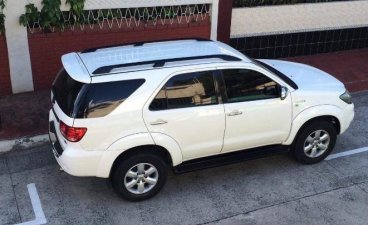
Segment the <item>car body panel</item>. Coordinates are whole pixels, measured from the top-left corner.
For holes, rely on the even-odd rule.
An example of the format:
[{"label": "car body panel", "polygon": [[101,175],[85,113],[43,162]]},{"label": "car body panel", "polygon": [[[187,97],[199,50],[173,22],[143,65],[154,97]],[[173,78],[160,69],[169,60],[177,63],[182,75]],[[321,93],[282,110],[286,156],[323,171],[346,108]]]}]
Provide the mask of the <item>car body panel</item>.
[{"label": "car body panel", "polygon": [[[298,88],[291,87],[284,80],[227,45],[219,42],[198,42],[193,41],[148,44],[138,47],[130,45],[98,50],[86,53],[70,53],[62,57],[63,66],[73,79],[85,83],[111,82],[132,79],[145,79],[145,83],[110,113],[104,117],[76,119],[68,117],[55,102],[48,118],[55,127],[55,135],[64,151],[61,156],[55,156],[58,162],[66,172],[76,176],[89,176],[108,177],[114,161],[124,152],[130,149],[144,145],[156,145],[165,148],[170,154],[174,167],[188,160],[266,145],[275,144],[290,145],[303,125],[311,119],[322,116],[335,116],[341,125],[341,133],[347,129],[354,116],[354,105],[345,103],[338,97],[346,91],[344,85],[327,73],[312,67],[300,64],[277,60],[260,60],[284,73],[297,84]],[[149,105],[169,78],[175,75],[196,71],[231,69],[252,69],[262,73],[289,90],[285,100],[278,98],[237,103],[211,105],[196,107],[155,111],[149,111]],[[209,59],[170,63],[164,66],[156,68],[136,67],[98,76],[91,74],[98,67],[111,65],[115,63],[124,63],[154,59],[170,58],[190,56],[201,54],[224,54],[240,58],[237,62],[218,59]],[[64,138],[59,129],[60,120],[69,126],[87,128],[87,132],[80,142],[69,142]],[[241,116],[232,118],[225,116],[235,110],[243,111]],[[164,124],[150,125],[158,119],[167,120]],[[125,60],[119,61],[120,55]]]},{"label": "car body panel", "polygon": [[[279,144],[283,142],[288,136],[291,128],[292,112],[291,96],[289,94],[286,99],[282,100],[278,98],[269,99],[254,101],[234,103],[229,103],[225,104],[226,122],[226,130],[224,138],[224,146],[222,152],[229,152],[239,150],[248,149],[265,145]],[[241,115],[232,116],[230,114],[235,111],[241,112]]]},{"label": "car body panel", "polygon": [[[325,104],[327,105],[318,105],[307,108],[301,112],[294,118],[292,126],[292,129],[288,138],[285,142],[283,142],[284,145],[288,145],[292,144],[298,132],[303,125],[310,120],[318,117],[325,116],[332,116],[336,118],[337,118],[340,123],[345,121],[349,121],[351,122],[353,115],[354,117],[354,110],[350,111],[355,107],[352,105],[347,106],[348,108],[346,112],[343,112],[346,110],[333,105],[329,105]],[[346,129],[346,125],[343,125],[342,129],[340,133],[344,132]],[[347,114],[349,111],[350,115],[348,116]]]},{"label": "car body panel", "polygon": [[308,65],[286,61],[280,60],[260,60],[263,62],[275,68],[286,75],[296,83],[300,89],[311,89],[315,90],[328,89],[338,89],[336,90],[344,89],[344,85],[338,80],[334,77],[327,73],[314,67]]},{"label": "car body panel", "polygon": [[[156,89],[148,100],[143,109],[143,116],[148,130],[152,133],[160,133],[172,137],[178,144],[182,152],[183,160],[187,160],[195,158],[219,153],[222,149],[225,126],[224,106],[222,104],[194,107],[175,109],[153,111],[149,110],[149,106],[164,84],[171,78],[178,75],[189,73],[195,71],[212,71],[216,69],[212,67],[203,67],[195,70],[191,69],[183,70],[170,74]],[[163,120],[168,123],[155,125],[150,124],[158,120]]]},{"label": "car body panel", "polygon": [[[101,67],[112,65],[127,64],[131,63],[144,62],[156,60],[161,60],[171,58],[179,58],[200,56],[209,55],[229,55],[245,60],[250,61],[247,57],[241,54],[229,46],[219,42],[211,41],[181,40],[183,41],[167,41],[151,43],[147,43],[139,46],[129,45],[97,49],[96,51],[85,53],[77,53],[84,63],[88,72],[93,76],[94,71]],[[115,72],[119,72],[119,70],[115,70]],[[140,68],[146,67],[144,66]]]},{"label": "car body panel", "polygon": [[74,80],[84,83],[90,83],[91,79],[90,75],[82,61],[77,53],[70,53],[62,56],[61,59],[64,69],[71,75]]}]

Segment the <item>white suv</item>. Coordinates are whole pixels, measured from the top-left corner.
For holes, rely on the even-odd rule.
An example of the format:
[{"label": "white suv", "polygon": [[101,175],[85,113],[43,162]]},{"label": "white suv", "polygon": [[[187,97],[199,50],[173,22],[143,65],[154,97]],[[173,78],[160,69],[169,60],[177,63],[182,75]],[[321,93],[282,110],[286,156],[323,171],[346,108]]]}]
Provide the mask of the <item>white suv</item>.
[{"label": "white suv", "polygon": [[193,39],[145,43],[89,49],[83,52],[66,54],[62,58],[63,68],[55,80],[52,89],[52,109],[49,114],[50,128],[50,138],[56,159],[65,172],[75,176],[93,176],[111,179],[115,189],[123,198],[133,201],[146,199],[156,194],[164,186],[169,168],[178,173],[230,163],[263,155],[291,150],[297,160],[303,163],[315,163],[324,159],[333,149],[337,135],[342,133],[347,129],[354,117],[354,106],[350,97],[343,84],[327,73],[306,65],[277,60],[253,60],[224,44],[216,41]]}]

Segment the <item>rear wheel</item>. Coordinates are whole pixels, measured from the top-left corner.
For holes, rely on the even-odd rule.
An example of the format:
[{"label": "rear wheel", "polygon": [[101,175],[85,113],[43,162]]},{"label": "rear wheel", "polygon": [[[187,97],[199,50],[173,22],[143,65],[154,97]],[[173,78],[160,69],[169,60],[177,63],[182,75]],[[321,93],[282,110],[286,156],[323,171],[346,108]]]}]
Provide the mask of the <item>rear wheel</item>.
[{"label": "rear wheel", "polygon": [[132,201],[139,201],[147,199],[153,196],[159,192],[164,185],[166,181],[167,177],[167,168],[165,162],[158,156],[151,154],[146,153],[133,156],[131,156],[126,159],[122,160],[118,166],[113,173],[112,178],[112,183],[115,190],[120,196],[127,200]]},{"label": "rear wheel", "polygon": [[334,126],[331,122],[323,120],[315,121],[311,123],[306,125],[296,138],[293,150],[295,157],[299,162],[307,164],[311,164],[319,162],[326,158],[334,148],[337,136],[336,128]]}]

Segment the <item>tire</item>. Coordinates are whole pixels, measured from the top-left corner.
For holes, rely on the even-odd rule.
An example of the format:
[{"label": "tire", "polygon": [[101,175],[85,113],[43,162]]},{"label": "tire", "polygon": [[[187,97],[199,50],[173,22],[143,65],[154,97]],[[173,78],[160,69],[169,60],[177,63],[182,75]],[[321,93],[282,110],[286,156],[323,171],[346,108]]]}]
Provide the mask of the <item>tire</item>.
[{"label": "tire", "polygon": [[166,182],[167,178],[167,166],[164,160],[158,156],[149,153],[146,153],[128,157],[125,159],[120,161],[118,166],[113,172],[112,177],[112,183],[113,187],[118,194],[123,198],[129,201],[141,201],[152,197],[159,192]]},{"label": "tire", "polygon": [[332,123],[328,121],[324,120],[317,120],[319,121],[314,121],[306,125],[299,133],[294,143],[293,148],[293,152],[296,160],[304,164],[312,164],[317,163],[323,160],[330,154],[334,147],[336,142],[337,137],[337,133],[336,129]]}]

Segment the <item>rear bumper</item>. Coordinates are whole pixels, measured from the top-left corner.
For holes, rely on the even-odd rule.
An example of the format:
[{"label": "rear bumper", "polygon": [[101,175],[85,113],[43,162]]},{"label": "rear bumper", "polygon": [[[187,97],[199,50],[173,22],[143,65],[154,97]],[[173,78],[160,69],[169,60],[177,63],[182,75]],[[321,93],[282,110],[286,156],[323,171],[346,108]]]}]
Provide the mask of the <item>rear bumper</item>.
[{"label": "rear bumper", "polygon": [[100,161],[105,151],[87,151],[82,149],[78,143],[74,143],[68,142],[63,138],[58,129],[54,129],[58,126],[58,119],[53,111],[54,110],[50,110],[49,117],[49,134],[50,142],[52,145],[52,150],[54,154],[55,158],[64,171],[71,175],[76,176],[97,176],[97,173]]},{"label": "rear bumper", "polygon": [[63,154],[59,156],[56,150],[53,145],[52,149],[56,160],[63,170],[69,174],[75,176],[97,176],[97,172],[98,168],[103,152],[99,151],[86,151],[78,149],[68,148],[64,149]]},{"label": "rear bumper", "polygon": [[342,117],[340,119],[340,134],[344,133],[348,128],[352,122],[354,118],[355,114],[354,109],[354,104],[348,104],[343,111]]}]

